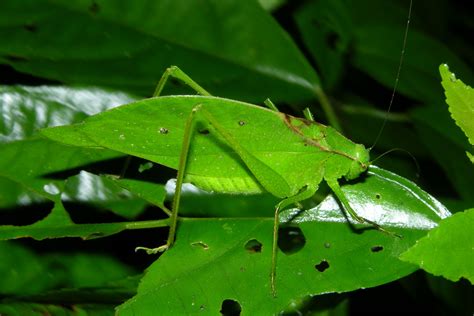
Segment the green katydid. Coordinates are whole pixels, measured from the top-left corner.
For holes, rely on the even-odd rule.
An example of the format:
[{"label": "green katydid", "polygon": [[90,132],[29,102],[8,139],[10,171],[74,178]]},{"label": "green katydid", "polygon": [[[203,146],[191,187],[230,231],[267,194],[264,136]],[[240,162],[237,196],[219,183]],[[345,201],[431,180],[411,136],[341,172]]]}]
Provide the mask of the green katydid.
[{"label": "green katydid", "polygon": [[[150,253],[164,251],[173,245],[175,238],[182,184],[189,182],[205,190],[227,193],[251,194],[267,191],[282,200],[275,207],[271,271],[271,293],[276,294],[275,284],[279,211],[291,205],[312,197],[323,179],[327,183],[351,218],[360,223],[367,223],[382,231],[386,231],[374,222],[358,216],[343,193],[338,182],[341,177],[350,180],[359,177],[369,166],[369,151],[362,145],[353,143],[332,127],[323,125],[308,119],[294,117],[277,111],[271,101],[265,102],[269,108],[212,96],[177,67],[170,67],[164,74],[156,89],[156,95],[160,94],[169,76],[179,79],[197,91],[202,96],[166,96],[146,99],[110,110],[91,117],[75,127],[96,145],[144,158],[178,170],[176,190],[174,196],[169,235],[166,245],[152,249],[138,247]],[[133,121],[127,119],[130,113],[134,117]]]},{"label": "green katydid", "polygon": [[[186,179],[198,187],[218,192],[237,193],[257,193],[266,190],[282,200],[275,207],[272,251],[271,280],[272,293],[276,294],[275,281],[279,211],[288,206],[309,198],[314,195],[323,179],[335,194],[349,215],[359,223],[368,223],[380,230],[388,232],[375,223],[358,215],[351,207],[349,202],[343,193],[338,182],[340,178],[351,180],[360,176],[369,166],[369,151],[362,145],[353,143],[331,127],[320,124],[308,119],[297,118],[279,112],[269,99],[265,103],[270,109],[262,108],[234,101],[214,98],[175,65],[166,70],[156,89],[156,97],[160,94],[169,76],[179,79],[205,97],[191,97],[191,108],[185,124],[182,146],[178,168],[177,183],[173,203],[169,236],[166,245],[152,249],[138,247],[150,253],[162,252],[172,246],[175,237],[181,190],[187,168],[193,166],[193,161],[188,159],[190,146],[198,125],[205,130],[204,135],[215,134],[217,139],[231,149],[243,162],[247,168],[248,176],[237,183],[217,178],[206,178],[206,174],[191,173]],[[260,138],[257,144],[250,136],[256,133],[267,135],[266,143],[272,144],[273,149],[259,148],[266,140]],[[169,131],[166,127],[166,132],[161,137],[165,139]]]},{"label": "green katydid", "polygon": [[[353,209],[340,187],[339,180],[343,178],[350,180],[355,179],[365,172],[370,164],[369,151],[364,146],[350,141],[333,128],[314,122],[309,112],[305,113],[306,119],[295,117],[279,112],[270,100],[265,101],[268,109],[237,101],[214,97],[177,67],[170,67],[163,75],[155,91],[155,98],[140,101],[110,110],[89,118],[84,124],[78,126],[94,144],[144,158],[178,170],[168,239],[165,245],[153,249],[137,247],[151,253],[164,251],[173,245],[178,222],[178,215],[182,184],[189,182],[205,190],[227,193],[252,194],[266,191],[282,200],[275,206],[271,270],[271,288],[274,296],[276,292],[275,284],[277,256],[277,242],[280,210],[313,196],[322,181],[326,182],[351,218],[360,223],[367,223],[382,231],[390,233],[375,223],[358,215]],[[159,97],[170,75],[182,81],[196,91],[200,96]],[[124,121],[124,113],[133,113],[134,122]],[[95,132],[101,128],[100,136]],[[141,127],[141,135],[136,134]]]}]

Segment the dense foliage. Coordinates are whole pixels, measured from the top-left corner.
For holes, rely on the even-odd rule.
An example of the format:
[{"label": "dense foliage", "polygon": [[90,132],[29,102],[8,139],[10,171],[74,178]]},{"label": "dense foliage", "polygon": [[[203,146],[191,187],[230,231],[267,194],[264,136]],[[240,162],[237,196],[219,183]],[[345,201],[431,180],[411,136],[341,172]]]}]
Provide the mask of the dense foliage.
[{"label": "dense foliage", "polygon": [[[474,212],[474,89],[472,27],[470,11],[450,1],[414,1],[405,47],[404,38],[410,1],[331,0],[305,1],[156,1],[46,0],[24,1],[4,0],[0,2],[0,252],[0,315],[90,315],[223,314],[227,315],[345,313],[388,310],[406,312],[418,305],[430,314],[473,314]],[[401,149],[379,157],[367,173],[341,187],[354,210],[403,237],[398,238],[363,225],[350,224],[341,206],[325,185],[299,209],[291,208],[282,211],[277,269],[277,298],[270,295],[270,272],[273,214],[277,199],[269,194],[235,195],[205,192],[189,186],[183,193],[176,244],[161,256],[133,251],[138,246],[155,247],[166,242],[173,187],[182,140],[156,122],[170,122],[180,129],[184,123],[173,107],[185,106],[189,98],[180,96],[197,93],[181,82],[171,80],[162,93],[177,97],[149,100],[159,79],[169,65],[177,65],[212,95],[261,105],[269,97],[281,111],[299,117],[307,106],[318,121],[336,128],[353,141],[373,147],[371,159],[395,148]],[[402,48],[404,52],[397,92],[390,114],[387,109],[396,79]],[[228,154],[224,147],[214,146],[205,163],[217,167],[216,157]],[[155,147],[159,132],[171,139],[170,148]],[[263,128],[255,130],[255,147],[261,147],[259,134],[276,132]],[[212,104],[234,103],[210,98]],[[205,132],[193,140],[200,145]],[[275,139],[275,148],[286,146]],[[227,121],[225,109],[219,121]]]}]

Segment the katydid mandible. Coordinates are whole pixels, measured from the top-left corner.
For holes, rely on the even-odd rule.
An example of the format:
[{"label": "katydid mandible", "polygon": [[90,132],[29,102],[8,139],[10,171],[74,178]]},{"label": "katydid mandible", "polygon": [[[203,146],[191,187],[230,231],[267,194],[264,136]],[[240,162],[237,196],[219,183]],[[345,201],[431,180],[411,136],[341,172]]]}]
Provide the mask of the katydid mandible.
[{"label": "katydid mandible", "polygon": [[[274,217],[271,271],[271,284],[272,294],[276,295],[275,279],[276,275],[277,243],[280,210],[313,196],[323,180],[327,183],[349,216],[360,223],[366,223],[382,231],[388,232],[375,223],[358,215],[351,207],[339,184],[341,178],[348,180],[355,179],[365,172],[370,164],[368,151],[363,145],[354,143],[342,135],[332,127],[323,125],[309,119],[298,118],[277,111],[275,106],[269,100],[265,101],[269,109],[231,100],[213,97],[176,66],[172,66],[166,70],[156,89],[155,96],[158,97],[170,76],[180,80],[198,92],[202,96],[187,96],[190,107],[185,122],[182,145],[179,159],[176,188],[173,203],[169,236],[166,244],[155,249],[137,247],[151,253],[163,252],[174,244],[176,232],[181,190],[183,182],[190,182],[203,189],[218,192],[248,194],[266,191],[281,199],[275,208]],[[224,179],[206,177],[203,170],[200,175],[193,166],[194,161],[189,159],[190,147],[196,137],[212,137],[228,149],[222,153],[236,156],[246,166],[247,176],[238,181],[228,181]],[[163,125],[158,136],[165,142],[172,130]],[[160,101],[172,104],[174,97],[159,97]],[[259,132],[259,144],[254,143],[252,136]],[[269,149],[264,143],[272,144]]]}]

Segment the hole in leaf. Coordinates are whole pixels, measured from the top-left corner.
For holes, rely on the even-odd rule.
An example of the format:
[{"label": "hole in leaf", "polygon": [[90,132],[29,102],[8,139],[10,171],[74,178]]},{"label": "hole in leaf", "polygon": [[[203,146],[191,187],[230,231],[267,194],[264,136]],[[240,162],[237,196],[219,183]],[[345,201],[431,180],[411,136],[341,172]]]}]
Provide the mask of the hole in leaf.
[{"label": "hole in leaf", "polygon": [[38,28],[36,24],[32,23],[29,23],[24,25],[24,29],[28,31],[29,32],[33,33],[37,32]]},{"label": "hole in leaf", "polygon": [[160,134],[168,134],[169,130],[167,128],[161,127],[159,130]]},{"label": "hole in leaf", "polygon": [[205,250],[208,250],[209,248],[209,246],[205,243],[201,241],[197,241],[199,242],[194,242],[190,244],[195,247],[199,247]]},{"label": "hole in leaf", "polygon": [[255,239],[252,239],[248,241],[247,242],[245,245],[245,249],[251,253],[260,253],[262,249],[262,243]]},{"label": "hole in leaf", "polygon": [[321,261],[321,262],[315,265],[315,267],[319,272],[323,272],[329,268],[329,264],[328,261],[324,260]]},{"label": "hole in leaf", "polygon": [[207,135],[211,132],[207,129],[203,129],[198,131],[200,133],[198,134]]},{"label": "hole in leaf", "polygon": [[331,31],[327,33],[325,38],[326,40],[327,45],[333,50],[335,50],[337,47],[339,40],[340,42],[340,38],[339,36],[336,32],[332,31]]},{"label": "hole in leaf", "polygon": [[375,197],[376,199],[380,199],[381,197],[381,195],[380,194],[376,194]]},{"label": "hole in leaf", "polygon": [[376,246],[371,247],[371,251],[374,252],[379,252],[383,250],[384,249],[383,246],[378,245]]},{"label": "hole in leaf", "polygon": [[294,227],[288,226],[286,227],[281,227],[278,232],[278,246],[280,250],[286,254],[293,254],[301,250],[304,246],[306,242],[305,236],[299,227]]},{"label": "hole in leaf", "polygon": [[19,62],[26,61],[30,60],[28,58],[16,55],[4,55],[3,58],[4,58],[11,62]]},{"label": "hole in leaf", "polygon": [[241,314],[241,307],[239,303],[237,301],[229,299],[227,299],[222,302],[221,309],[220,311],[221,315],[230,316],[237,316]]},{"label": "hole in leaf", "polygon": [[99,12],[100,8],[100,6],[94,1],[89,7],[89,12],[91,12],[93,14],[97,14]]}]

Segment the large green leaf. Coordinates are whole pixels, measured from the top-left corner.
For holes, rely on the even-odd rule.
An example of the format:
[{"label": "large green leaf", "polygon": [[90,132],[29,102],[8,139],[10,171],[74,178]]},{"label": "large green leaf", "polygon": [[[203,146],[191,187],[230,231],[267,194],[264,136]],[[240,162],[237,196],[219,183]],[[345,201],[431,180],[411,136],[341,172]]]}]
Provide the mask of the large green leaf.
[{"label": "large green leaf", "polygon": [[11,65],[21,71],[70,83],[108,86],[147,95],[151,94],[160,76],[169,65],[178,65],[190,73],[194,79],[212,92],[225,96],[257,101],[261,101],[270,96],[276,100],[294,101],[314,97],[314,92],[319,83],[317,75],[289,37],[256,1],[208,1],[204,3],[197,1],[155,1],[143,0],[128,2],[68,0],[43,1],[21,1],[1,1],[0,10],[0,61]]},{"label": "large green leaf", "polygon": [[416,264],[425,270],[435,275],[441,275],[453,281],[457,281],[462,277],[467,279],[474,285],[474,230],[474,209],[470,209],[463,212],[458,213],[440,222],[438,227],[429,232],[428,235],[419,240],[416,244],[401,255],[400,258],[405,261]]},{"label": "large green leaf", "polygon": [[156,261],[148,270],[140,285],[136,296],[118,308],[119,315],[190,314],[194,313],[215,314],[219,312],[224,300],[234,300],[242,307],[242,315],[276,314],[288,307],[294,300],[310,295],[332,292],[342,292],[379,285],[402,277],[414,271],[415,267],[398,260],[398,255],[412,245],[442,218],[449,216],[449,212],[437,201],[412,183],[387,171],[373,167],[364,180],[342,187],[355,210],[367,218],[377,221],[392,231],[401,234],[403,238],[396,238],[366,227],[355,229],[348,224],[334,197],[330,196],[315,208],[307,211],[290,210],[282,214],[283,226],[300,228],[302,233],[292,239],[293,234],[279,236],[281,240],[304,241],[302,247],[286,253],[279,251],[277,262],[277,298],[272,297],[270,287],[270,272],[272,233],[272,218],[192,219],[181,219],[176,244]]}]

